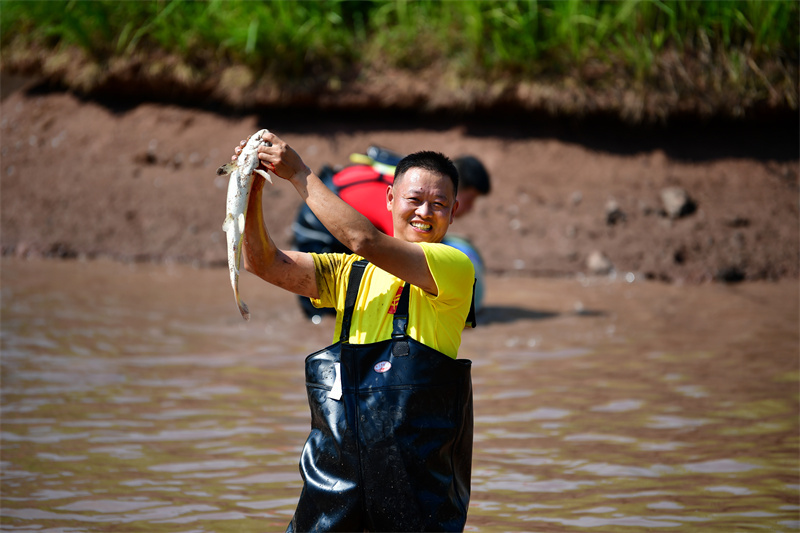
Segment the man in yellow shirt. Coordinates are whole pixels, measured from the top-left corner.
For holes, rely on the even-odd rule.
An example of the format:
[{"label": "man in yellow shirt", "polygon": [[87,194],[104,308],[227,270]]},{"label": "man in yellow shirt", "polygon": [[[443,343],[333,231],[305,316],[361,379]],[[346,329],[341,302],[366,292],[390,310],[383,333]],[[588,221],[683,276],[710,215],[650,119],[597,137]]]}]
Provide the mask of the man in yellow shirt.
[{"label": "man in yellow shirt", "polygon": [[287,531],[463,531],[469,501],[472,445],[472,398],[469,361],[456,359],[462,332],[470,311],[474,278],[473,264],[463,252],[441,243],[457,209],[458,174],[452,162],[440,153],[424,151],[409,155],[397,165],[393,184],[386,187],[386,207],[392,214],[394,237],[380,232],[370,221],[334,194],[306,165],[292,148],[271,132],[262,137],[271,145],[259,147],[259,159],[268,170],[291,183],[326,228],[355,254],[314,254],[278,249],[267,232],[262,213],[264,179],[257,176],[250,195],[243,247],[245,268],[270,283],[310,298],[317,307],[333,307],[338,311],[333,345],[306,358],[306,381],[313,426],[301,456],[300,466],[304,484],[298,507]]}]

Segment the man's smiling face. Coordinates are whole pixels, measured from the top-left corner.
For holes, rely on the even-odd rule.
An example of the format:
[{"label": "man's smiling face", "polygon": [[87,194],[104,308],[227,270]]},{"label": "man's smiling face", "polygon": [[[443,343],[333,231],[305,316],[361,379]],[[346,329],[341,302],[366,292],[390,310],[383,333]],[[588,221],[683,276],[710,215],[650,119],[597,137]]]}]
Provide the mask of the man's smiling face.
[{"label": "man's smiling face", "polygon": [[455,197],[453,184],[449,177],[420,168],[411,168],[387,190],[387,208],[392,212],[394,236],[408,242],[440,242],[444,237],[452,221],[457,204]]}]

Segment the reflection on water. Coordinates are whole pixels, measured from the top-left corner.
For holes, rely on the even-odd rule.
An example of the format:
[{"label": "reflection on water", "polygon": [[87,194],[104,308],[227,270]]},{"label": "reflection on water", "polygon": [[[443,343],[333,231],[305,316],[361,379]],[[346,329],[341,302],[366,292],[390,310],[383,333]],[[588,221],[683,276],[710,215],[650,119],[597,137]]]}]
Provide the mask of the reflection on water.
[{"label": "reflection on water", "polygon": [[[533,280],[489,278],[487,308],[506,310],[478,329],[465,332],[461,355],[473,359],[476,418],[473,494],[468,531],[797,530],[800,526],[798,463],[798,283],[687,287],[594,280]],[[25,262],[2,260],[2,531],[173,531],[177,532],[282,531],[291,517],[301,486],[297,461],[310,424],[303,379],[303,356],[330,342],[332,322],[313,327],[302,320],[294,297],[245,277],[240,284],[254,314],[251,323],[241,321],[224,270],[197,270],[181,266],[130,266],[101,262]]]}]

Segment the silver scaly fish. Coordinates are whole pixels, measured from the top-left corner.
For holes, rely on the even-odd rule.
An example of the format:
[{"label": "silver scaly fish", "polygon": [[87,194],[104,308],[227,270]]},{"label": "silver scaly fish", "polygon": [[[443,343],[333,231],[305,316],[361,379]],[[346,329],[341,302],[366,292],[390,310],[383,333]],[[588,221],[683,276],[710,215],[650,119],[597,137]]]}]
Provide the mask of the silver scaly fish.
[{"label": "silver scaly fish", "polygon": [[236,161],[220,166],[217,171],[217,175],[230,174],[227,192],[226,215],[222,228],[226,232],[228,261],[231,283],[239,310],[244,320],[249,320],[250,316],[249,309],[240,297],[238,287],[239,272],[242,253],[242,245],[249,197],[254,177],[254,172],[263,176],[272,184],[272,180],[267,172],[258,168],[260,161],[257,156],[257,149],[262,145],[271,145],[262,140],[262,135],[268,132],[265,128],[251,136]]}]

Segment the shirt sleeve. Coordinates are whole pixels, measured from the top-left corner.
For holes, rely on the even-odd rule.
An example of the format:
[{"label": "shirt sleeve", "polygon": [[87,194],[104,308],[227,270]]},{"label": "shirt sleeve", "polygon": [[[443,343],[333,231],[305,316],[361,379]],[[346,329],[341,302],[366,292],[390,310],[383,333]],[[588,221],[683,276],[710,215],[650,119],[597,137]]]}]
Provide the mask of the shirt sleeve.
[{"label": "shirt sleeve", "polygon": [[315,274],[319,297],[318,299],[310,298],[311,304],[318,308],[326,308],[343,309],[350,272],[354,263],[362,258],[354,254],[332,253],[310,253],[314,261],[315,267]]},{"label": "shirt sleeve", "polygon": [[315,308],[335,308],[337,300],[338,272],[342,262],[338,254],[323,254],[311,253],[315,266],[315,274],[319,298],[311,298],[310,301]]},{"label": "shirt sleeve", "polygon": [[463,252],[445,244],[437,243],[419,243],[425,253],[429,268],[437,286],[438,295],[434,299],[439,305],[449,307],[456,307],[472,297],[472,290],[475,277],[473,264]]}]

